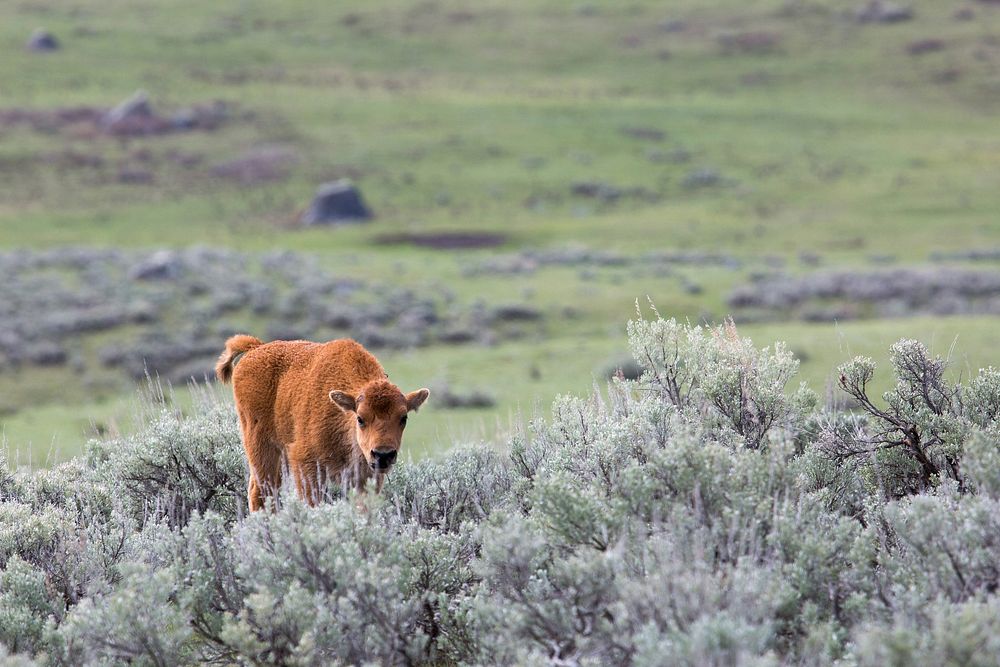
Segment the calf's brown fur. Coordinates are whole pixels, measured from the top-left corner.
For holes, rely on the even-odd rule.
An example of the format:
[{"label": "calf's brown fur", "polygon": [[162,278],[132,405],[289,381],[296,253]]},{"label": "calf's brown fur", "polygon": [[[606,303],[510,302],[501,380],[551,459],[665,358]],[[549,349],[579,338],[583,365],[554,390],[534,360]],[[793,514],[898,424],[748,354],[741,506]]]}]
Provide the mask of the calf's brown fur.
[{"label": "calf's brown fur", "polygon": [[400,446],[407,413],[418,409],[430,394],[425,388],[404,395],[390,380],[377,359],[355,341],[346,339],[320,343],[304,341],[277,341],[265,344],[250,335],[231,336],[216,366],[216,375],[222,383],[232,382],[237,412],[250,471],[248,502],[251,512],[263,507],[264,498],[279,489],[285,464],[292,475],[300,498],[311,504],[318,502],[328,481],[346,481],[361,488],[374,475],[379,490]]}]

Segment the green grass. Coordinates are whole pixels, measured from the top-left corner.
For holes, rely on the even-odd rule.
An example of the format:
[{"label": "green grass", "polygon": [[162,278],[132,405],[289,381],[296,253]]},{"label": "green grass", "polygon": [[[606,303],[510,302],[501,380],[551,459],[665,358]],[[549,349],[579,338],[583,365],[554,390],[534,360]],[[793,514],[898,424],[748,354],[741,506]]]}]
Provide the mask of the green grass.
[{"label": "green grass", "polygon": [[[1000,246],[997,132],[1000,9],[976,3],[976,21],[954,21],[949,3],[917,0],[915,21],[862,27],[845,18],[843,2],[655,2],[483,1],[471,7],[459,2],[266,2],[259,0],[155,3],[75,0],[0,6],[0,107],[110,106],[142,87],[164,111],[220,98],[234,105],[234,120],[216,131],[129,140],[31,132],[20,126],[0,128],[0,249],[80,244],[145,248],[202,243],[255,251],[283,248],[320,254],[338,270],[376,281],[406,280],[434,290],[446,285],[466,302],[524,300],[550,313],[542,338],[493,347],[444,347],[385,357],[385,364],[412,385],[446,377],[458,386],[490,389],[501,399],[495,410],[458,413],[425,410],[411,433],[414,453],[437,451],[455,439],[490,438],[516,415],[562,391],[586,391],[596,371],[625,346],[621,331],[637,297],[651,296],[665,314],[697,320],[726,315],[724,295],[775,256],[797,271],[799,252],[819,252],[826,267],[871,267],[871,255],[892,255],[902,264],[924,263],[931,252]],[[609,269],[586,281],[573,269],[547,269],[530,276],[465,278],[461,267],[491,252],[454,253],[376,244],[380,234],[458,229],[507,233],[503,251],[574,244],[631,253],[653,250],[696,250],[736,254],[747,261],[743,271],[681,267],[675,272],[702,287],[700,295],[686,293],[676,277],[654,278]],[[78,451],[89,421],[121,420],[132,390],[111,377],[77,377],[66,369],[0,374],[0,405],[19,409],[1,420],[11,448],[65,454]],[[932,337],[936,347],[954,339],[973,365],[995,362],[995,318],[920,319],[828,325],[779,324],[745,328],[760,345],[782,338],[807,355],[802,374],[818,388],[852,349],[879,357],[898,336]],[[339,229],[292,230],[287,227],[321,181],[347,174],[356,180],[379,217],[370,225]],[[287,180],[247,188],[210,177],[211,166],[261,144],[290,146],[300,157]],[[628,197],[609,205],[570,195],[571,184],[590,179],[656,193],[655,201]],[[774,53],[726,55],[717,37],[735,31],[767,31],[780,37]],[[120,165],[132,164],[142,149],[156,178],[152,185],[123,185],[114,178]],[[53,54],[28,54],[21,45],[38,24],[55,32],[65,47]],[[700,168],[718,169],[725,186],[694,190],[683,187],[685,176]],[[100,157],[106,166],[95,171],[57,166],[65,151]],[[906,44],[925,37],[944,40],[945,50],[916,57],[906,53]],[[661,130],[663,142],[637,140],[621,130],[636,127]],[[169,158],[175,152],[202,157],[200,164],[184,168]],[[541,380],[531,379],[525,358],[539,368]],[[682,30],[664,30],[667,21],[682,22]]]},{"label": "green grass", "polygon": [[[9,246],[60,242],[187,243],[193,237],[240,246],[257,244],[263,226],[295,204],[304,204],[318,179],[351,166],[380,213],[380,230],[454,225],[510,229],[522,244],[584,238],[625,248],[639,247],[653,233],[669,245],[792,250],[861,237],[870,251],[921,252],[934,240],[943,216],[949,219],[948,247],[975,245],[989,232],[998,196],[986,172],[998,165],[997,153],[978,140],[996,129],[997,80],[969,51],[987,49],[997,13],[984,7],[975,25],[951,21],[932,2],[921,3],[917,21],[899,26],[859,27],[843,20],[832,4],[821,12],[781,15],[779,3],[725,4],[674,9],[667,17],[652,3],[624,11],[596,4],[597,17],[564,3],[481,3],[469,19],[453,18],[460,6],[417,7],[400,3],[335,8],[318,17],[310,5],[245,2],[151,8],[128,3],[50,8],[44,22],[65,35],[65,50],[42,57],[17,51],[8,62],[6,101],[34,107],[80,103],[112,104],[139,86],[150,89],[157,104],[170,107],[217,97],[234,101],[255,116],[215,135],[150,140],[144,145],[198,150],[224,160],[254,142],[290,141],[306,156],[292,181],[252,192],[200,183],[189,174],[166,174],[156,187],[66,188],[63,178],[32,183],[31,200],[3,215]],[[595,210],[566,196],[570,181],[603,176],[621,185],[646,187],[663,193],[663,203],[634,210]],[[714,36],[735,29],[770,30],[782,34],[782,52],[760,56],[723,56]],[[699,166],[714,166],[740,185],[722,193],[687,193],[678,186],[685,173]],[[293,238],[312,248],[368,247],[369,232]],[[53,140],[18,134],[3,144],[10,159],[29,158]],[[904,54],[906,42],[928,35],[948,37],[947,51],[916,58]],[[12,42],[41,19],[35,11],[10,11],[2,33]],[[663,145],[645,145],[620,133],[627,126],[657,127],[668,134]],[[647,151],[680,147],[691,153],[687,164],[650,163]],[[954,84],[937,84],[926,78],[945,66],[963,70]],[[654,26],[670,16],[690,23],[685,33],[667,33]],[[526,211],[523,201],[535,195],[545,204],[540,211]],[[103,141],[95,150],[114,153],[114,142]],[[620,44],[629,35],[642,43],[633,49]],[[357,14],[357,24],[344,26],[347,14]],[[884,233],[867,234],[875,223]]]},{"label": "green grass", "polygon": [[[587,395],[596,383],[602,385],[605,372],[627,358],[627,343],[622,326],[602,337],[594,335],[563,335],[544,340],[513,343],[487,348],[443,347],[379,355],[394,381],[405,390],[445,383],[458,391],[481,390],[494,396],[498,404],[489,409],[443,410],[431,399],[407,425],[406,454],[414,459],[441,452],[458,443],[493,442],[503,447],[509,435],[523,431],[532,417],[546,415],[553,398],[560,394]],[[975,317],[919,318],[902,320],[855,322],[838,325],[785,323],[742,327],[741,333],[752,338],[759,347],[784,340],[802,361],[799,377],[823,398],[838,394],[834,384],[836,367],[856,355],[871,356],[881,365],[872,385],[875,396],[890,388],[891,376],[886,366],[888,347],[901,337],[914,337],[927,344],[933,353],[950,358],[953,377],[957,380],[974,374],[982,367],[998,364],[995,351],[1000,345],[1000,333],[994,318]],[[106,432],[129,432],[139,415],[151,408],[147,390],[122,397],[70,406],[55,402],[24,410],[3,421],[9,460],[47,465],[78,454],[82,441],[95,436],[95,426]],[[184,411],[192,404],[188,388],[173,388],[172,403]],[[228,387],[214,389],[228,401]]]}]

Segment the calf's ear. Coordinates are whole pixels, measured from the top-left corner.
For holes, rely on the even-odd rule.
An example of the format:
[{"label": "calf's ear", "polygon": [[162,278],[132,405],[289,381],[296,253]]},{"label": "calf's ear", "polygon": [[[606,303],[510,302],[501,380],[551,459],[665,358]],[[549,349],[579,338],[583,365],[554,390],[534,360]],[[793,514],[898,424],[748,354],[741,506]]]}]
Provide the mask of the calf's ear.
[{"label": "calf's ear", "polygon": [[331,401],[339,406],[343,411],[355,411],[357,407],[355,397],[341,391],[333,390],[329,392],[329,397]]},{"label": "calf's ear", "polygon": [[406,396],[407,411],[415,411],[426,401],[429,396],[429,389],[423,388],[416,391],[408,393]]}]

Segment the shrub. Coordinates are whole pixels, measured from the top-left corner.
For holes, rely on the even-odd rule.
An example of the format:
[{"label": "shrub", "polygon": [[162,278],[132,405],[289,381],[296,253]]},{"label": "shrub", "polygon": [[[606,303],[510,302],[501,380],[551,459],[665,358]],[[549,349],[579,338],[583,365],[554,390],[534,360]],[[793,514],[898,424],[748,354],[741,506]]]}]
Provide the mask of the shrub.
[{"label": "shrub", "polygon": [[890,361],[896,380],[896,386],[882,396],[887,407],[877,406],[868,394],[868,386],[875,373],[875,364],[870,358],[858,357],[839,368],[839,385],[868,415],[868,421],[858,424],[828,425],[821,437],[821,448],[835,461],[862,475],[870,485],[879,489],[888,497],[897,497],[926,490],[943,479],[951,479],[964,486],[967,477],[960,464],[963,444],[975,431],[996,432],[1000,410],[1000,373],[993,368],[984,369],[966,386],[949,383],[945,377],[947,361],[938,356],[931,356],[925,346],[915,340],[902,340],[890,347]]},{"label": "shrub", "polygon": [[771,353],[767,348],[757,351],[749,338],[740,338],[734,324],[730,321],[713,332],[712,344],[708,346],[699,369],[702,392],[719,413],[725,423],[743,438],[748,448],[757,449],[763,445],[768,432],[773,426],[794,424],[815,402],[815,395],[803,385],[791,398],[785,395],[785,387],[798,370],[799,363],[782,343],[777,343]]},{"label": "shrub", "polygon": [[665,320],[653,309],[658,318],[654,320],[643,319],[641,315],[628,323],[627,331],[632,353],[641,369],[640,379],[647,385],[659,391],[673,405],[683,407],[690,403],[692,394],[697,385],[698,371],[696,362],[698,353],[704,346],[704,333],[701,328],[684,326],[673,319]]},{"label": "shrub", "polygon": [[109,594],[86,599],[76,606],[60,627],[53,662],[66,665],[131,663],[162,666],[182,664],[187,656],[186,641],[191,634],[188,621],[181,609],[170,601],[174,592],[171,578],[166,570],[149,573],[136,568],[119,589]]},{"label": "shrub", "polygon": [[91,445],[90,457],[99,460],[105,483],[122,493],[123,508],[137,521],[164,517],[173,525],[183,525],[194,512],[215,511],[232,520],[244,511],[246,495],[246,463],[232,407],[213,400],[204,400],[200,402],[201,417],[197,420],[186,419],[167,409],[153,418],[145,430],[139,435]]},{"label": "shrub", "polygon": [[741,338],[731,320],[709,331],[680,324],[673,319],[665,320],[653,308],[658,318],[650,321],[639,319],[629,323],[629,338],[635,359],[644,369],[641,380],[648,388],[659,392],[680,409],[690,408],[716,416],[717,426],[734,431],[750,449],[758,449],[764,445],[769,430],[775,426],[790,426],[799,423],[815,402],[815,395],[803,385],[791,398],[785,394],[785,387],[798,370],[799,363],[783,344],[776,344],[772,353],[768,348],[757,350],[750,339]]},{"label": "shrub", "polygon": [[423,528],[431,528],[448,533],[457,531],[466,522],[477,523],[489,516],[496,507],[503,506],[510,501],[514,480],[508,461],[492,450],[484,447],[470,447],[451,452],[441,461],[427,461],[419,465],[402,467],[393,473],[392,484],[385,487],[383,493],[385,512],[395,514],[396,520],[413,522]]},{"label": "shrub", "polygon": [[888,622],[863,626],[859,629],[857,641],[857,663],[863,667],[902,666],[928,667],[944,665],[966,665],[980,667],[995,665],[1000,657],[1000,600],[992,596],[989,600],[960,603],[934,602],[917,614],[897,614]]},{"label": "shrub", "polygon": [[[874,365],[861,359],[844,366],[842,380],[860,406],[860,413],[816,413],[809,392],[785,393],[797,363],[781,345],[758,350],[729,325],[709,330],[657,318],[629,324],[630,343],[643,372],[635,382],[617,378],[588,397],[558,397],[548,419],[537,419],[502,452],[484,447],[457,447],[441,458],[398,466],[380,495],[339,497],[312,509],[290,497],[273,510],[244,516],[245,471],[232,413],[220,401],[201,400],[190,418],[157,408],[144,429],[127,439],[91,445],[87,456],[49,471],[0,472],[0,664],[252,664],[599,664],[654,665],[997,664],[1000,537],[1000,379],[990,368],[961,385],[947,381],[944,362],[909,340],[890,351],[897,384],[878,405],[866,393]],[[905,439],[914,433],[936,472],[929,473]],[[858,443],[876,443],[876,451],[837,456]]]},{"label": "shrub", "polygon": [[47,618],[56,614],[59,606],[46,586],[45,573],[22,560],[17,555],[9,559],[0,577],[0,644],[4,645],[11,651],[33,653],[42,647],[43,632]]},{"label": "shrub", "polygon": [[893,589],[894,598],[900,606],[907,606],[916,612],[923,606],[935,600],[962,602],[1000,589],[1000,501],[988,497],[958,494],[956,484],[943,486],[931,494],[922,494],[887,505],[882,512],[880,526],[881,538],[893,547],[883,560],[885,587]]}]

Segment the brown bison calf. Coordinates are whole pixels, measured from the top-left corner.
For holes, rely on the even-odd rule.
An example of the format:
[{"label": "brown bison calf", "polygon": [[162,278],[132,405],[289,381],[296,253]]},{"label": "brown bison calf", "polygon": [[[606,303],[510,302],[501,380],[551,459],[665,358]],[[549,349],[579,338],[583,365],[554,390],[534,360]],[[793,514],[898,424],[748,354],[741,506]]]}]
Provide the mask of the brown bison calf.
[{"label": "brown bison calf", "polygon": [[420,407],[430,394],[426,388],[405,395],[389,380],[379,361],[355,341],[346,339],[320,343],[304,341],[277,341],[266,344],[251,336],[237,335],[229,339],[216,367],[217,377],[224,383],[232,381],[235,401],[250,471],[248,501],[251,512],[261,508],[266,495],[274,494],[281,484],[285,463],[293,476],[298,493],[307,502],[314,505],[321,497],[328,481],[335,480],[361,487],[374,474],[377,490],[396,459],[408,413]]}]

